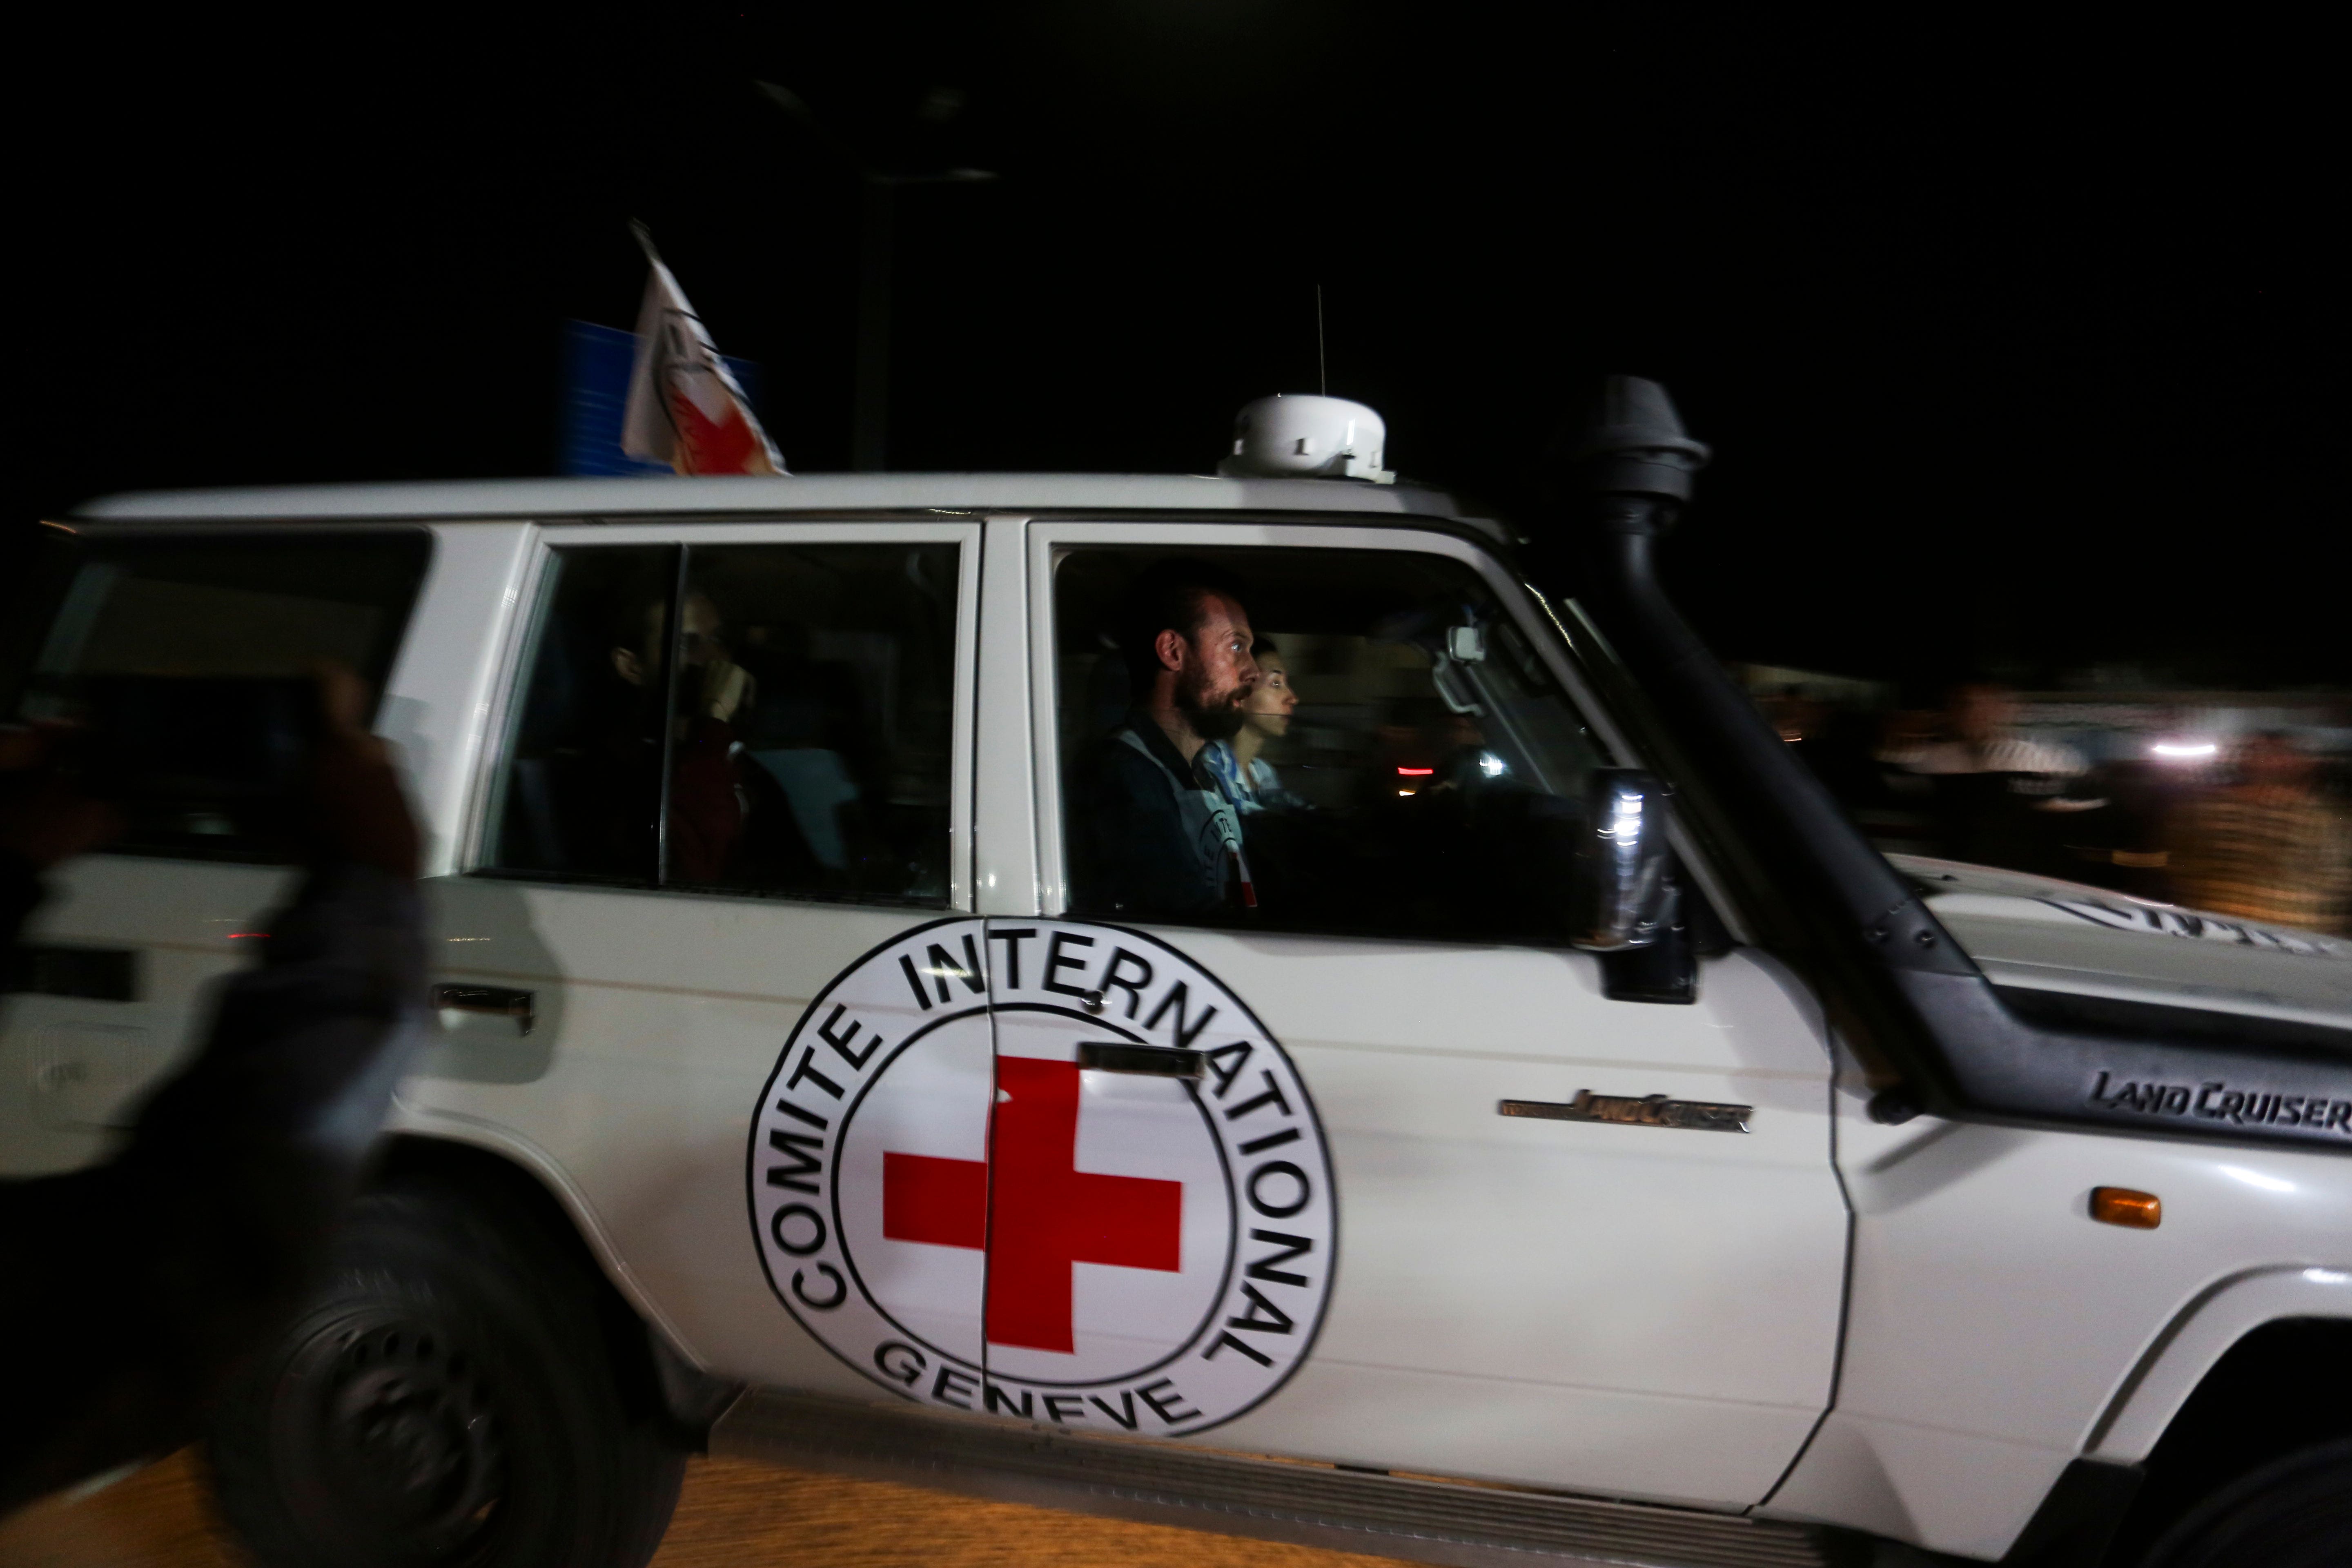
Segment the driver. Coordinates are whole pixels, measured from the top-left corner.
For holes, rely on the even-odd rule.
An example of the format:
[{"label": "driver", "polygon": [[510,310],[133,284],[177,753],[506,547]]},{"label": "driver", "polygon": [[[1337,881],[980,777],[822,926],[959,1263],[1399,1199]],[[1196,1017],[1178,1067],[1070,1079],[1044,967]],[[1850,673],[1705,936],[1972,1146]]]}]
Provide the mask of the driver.
[{"label": "driver", "polygon": [[1122,603],[1118,638],[1136,700],[1124,721],[1099,746],[1073,794],[1072,825],[1084,868],[1078,894],[1084,906],[1101,912],[1193,914],[1256,905],[1236,816],[1202,762],[1210,742],[1230,740],[1242,729],[1245,704],[1260,682],[1249,622],[1234,575],[1205,562],[1169,559],[1146,569]]}]

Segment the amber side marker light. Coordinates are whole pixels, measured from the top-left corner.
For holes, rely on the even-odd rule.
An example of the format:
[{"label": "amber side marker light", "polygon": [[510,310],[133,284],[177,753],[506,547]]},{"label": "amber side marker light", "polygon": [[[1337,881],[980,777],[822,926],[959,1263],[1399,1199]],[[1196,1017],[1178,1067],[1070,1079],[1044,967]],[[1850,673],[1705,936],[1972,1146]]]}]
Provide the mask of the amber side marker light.
[{"label": "amber side marker light", "polygon": [[2153,1194],[2126,1188],[2101,1186],[2094,1189],[2090,1200],[2091,1217],[2099,1222],[2131,1228],[2155,1229],[2160,1225],[2162,1215],[2161,1200]]}]

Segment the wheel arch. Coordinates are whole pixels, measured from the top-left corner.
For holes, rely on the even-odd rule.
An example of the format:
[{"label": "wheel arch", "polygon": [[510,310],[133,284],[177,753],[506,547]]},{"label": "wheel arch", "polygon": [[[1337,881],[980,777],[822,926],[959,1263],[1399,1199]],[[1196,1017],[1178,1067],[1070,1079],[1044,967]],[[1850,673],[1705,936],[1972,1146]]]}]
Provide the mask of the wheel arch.
[{"label": "wheel arch", "polygon": [[[2116,1464],[2148,1460],[2173,1428],[2193,1400],[2218,1374],[2239,1375],[2237,1369],[2281,1353],[2271,1346],[2294,1340],[2300,1331],[2273,1328],[2279,1324],[2310,1324],[2318,1338],[2340,1337],[2346,1349],[2352,1350],[2352,1268],[2283,1266],[2242,1272],[2218,1282],[2192,1300],[2154,1340],[2087,1434],[2081,1451],[2085,1458]],[[2338,1405],[2338,1434],[2352,1434],[2352,1405]],[[2292,1389],[2293,1369],[2280,1369]]]},{"label": "wheel arch", "polygon": [[399,1131],[386,1139],[368,1178],[370,1191],[428,1184],[481,1206],[501,1223],[527,1227],[542,1236],[596,1281],[598,1311],[622,1394],[637,1412],[662,1416],[677,1444],[706,1452],[709,1428],[743,1387],[708,1374],[622,1261],[586,1200],[539,1151],[484,1129],[470,1137]]},{"label": "wheel arch", "polygon": [[2341,1288],[2333,1300],[2276,1289],[2240,1293],[2240,1300],[2271,1304],[2335,1307],[2336,1312],[2281,1313],[2248,1326],[2197,1366],[2198,1357],[2233,1326],[2225,1313],[2200,1333],[2193,1329],[2180,1336],[2178,1366],[2155,1369],[2162,1377],[2130,1419],[2147,1424],[2126,1435],[2137,1443],[2162,1418],[2137,1470],[2144,1479],[2113,1540],[2110,1561],[2133,1562],[2200,1503],[2287,1456],[2352,1436],[2352,1315],[2342,1314]]}]

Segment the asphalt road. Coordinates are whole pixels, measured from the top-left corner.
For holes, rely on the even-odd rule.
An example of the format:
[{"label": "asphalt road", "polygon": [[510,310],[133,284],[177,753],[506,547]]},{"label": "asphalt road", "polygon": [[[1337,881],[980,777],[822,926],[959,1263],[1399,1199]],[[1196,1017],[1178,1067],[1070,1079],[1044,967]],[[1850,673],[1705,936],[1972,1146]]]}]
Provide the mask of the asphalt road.
[{"label": "asphalt road", "polygon": [[[723,1568],[772,1563],[800,1568],[1394,1568],[1391,1560],[1197,1533],[1162,1526],[1087,1519],[1018,1505],[982,1502],[909,1487],[849,1479],[733,1461],[695,1460],[688,1470],[683,1500],[653,1568]],[[0,1563],[10,1568],[247,1568],[248,1560],[215,1527],[194,1451],[185,1451],[83,1500],[46,1501],[0,1523]]]}]

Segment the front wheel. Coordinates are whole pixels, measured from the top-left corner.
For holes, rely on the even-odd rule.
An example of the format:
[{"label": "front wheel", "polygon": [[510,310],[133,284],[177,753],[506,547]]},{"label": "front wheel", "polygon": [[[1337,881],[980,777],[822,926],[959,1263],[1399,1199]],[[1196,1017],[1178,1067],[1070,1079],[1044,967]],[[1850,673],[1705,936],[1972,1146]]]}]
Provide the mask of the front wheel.
[{"label": "front wheel", "polygon": [[2168,1531],[2145,1560],[2145,1568],[2339,1568],[2352,1561],[2352,1441],[2341,1440],[2299,1450],[2253,1470],[2197,1506]]},{"label": "front wheel", "polygon": [[454,1193],[427,1188],[373,1193],[354,1205],[327,1284],[222,1406],[207,1444],[223,1515],[268,1568],[640,1568],[658,1544],[677,1497],[685,1457],[664,1443],[656,1422],[629,1414],[597,1307],[604,1283],[565,1248],[526,1222],[493,1218]]}]

